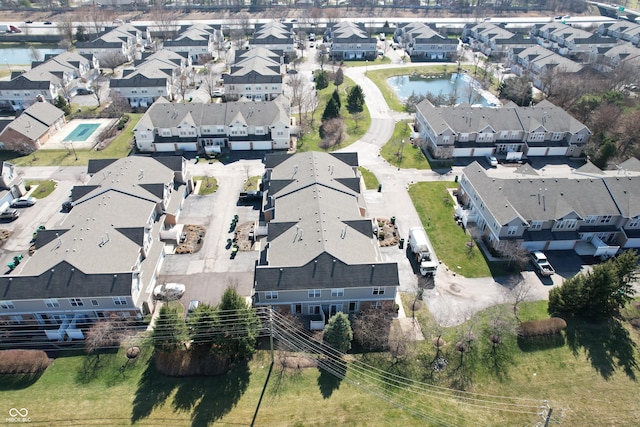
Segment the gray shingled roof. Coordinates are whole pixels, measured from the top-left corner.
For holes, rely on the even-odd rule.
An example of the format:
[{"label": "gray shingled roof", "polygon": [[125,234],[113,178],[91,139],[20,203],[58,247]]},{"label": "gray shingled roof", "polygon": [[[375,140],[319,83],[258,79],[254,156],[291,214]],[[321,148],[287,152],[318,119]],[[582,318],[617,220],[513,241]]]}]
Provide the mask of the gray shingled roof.
[{"label": "gray shingled roof", "polygon": [[605,177],[604,182],[615,202],[623,215],[627,218],[632,218],[640,216],[640,177],[636,176],[632,177],[628,176],[616,176],[612,177]]},{"label": "gray shingled roof", "polygon": [[520,218],[525,221],[538,220],[558,220],[574,211],[579,217],[584,218],[589,215],[619,215],[620,213],[602,179],[586,177],[582,179],[531,177],[522,177],[503,179],[489,177],[483,167],[476,161],[462,170],[470,183],[483,200],[485,205],[500,224],[504,225],[516,218]]}]

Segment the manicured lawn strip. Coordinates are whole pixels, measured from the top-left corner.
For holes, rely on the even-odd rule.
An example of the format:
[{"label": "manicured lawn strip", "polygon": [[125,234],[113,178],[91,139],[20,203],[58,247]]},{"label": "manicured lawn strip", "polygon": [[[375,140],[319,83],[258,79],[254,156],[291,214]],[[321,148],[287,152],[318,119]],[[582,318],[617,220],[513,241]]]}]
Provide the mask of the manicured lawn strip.
[{"label": "manicured lawn strip", "polygon": [[347,67],[364,67],[372,65],[378,65],[391,63],[391,59],[386,56],[377,56],[376,59],[367,61],[363,60],[343,61],[343,65]]},{"label": "manicured lawn strip", "polygon": [[263,176],[257,175],[259,176],[252,176],[247,178],[244,183],[243,186],[244,191],[259,190],[258,185],[262,177]]},{"label": "manicured lawn strip", "polygon": [[456,188],[457,184],[450,182],[426,182],[413,184],[409,188],[409,194],[433,245],[438,259],[454,272],[465,277],[486,277],[491,275],[488,264],[475,243],[471,249],[467,244],[471,239],[470,235],[462,230],[453,219],[454,210],[451,198],[447,192],[447,188]]},{"label": "manicured lawn strip", "polygon": [[90,159],[103,159],[120,158],[128,156],[132,150],[133,138],[133,129],[144,114],[139,113],[129,113],[130,118],[126,125],[125,129],[105,149],[98,151],[91,149],[75,149],[75,155],[72,149],[54,150],[39,150],[26,156],[20,156],[16,153],[10,152],[3,152],[0,157],[3,159],[20,166],[82,166],[87,165]]},{"label": "manicured lawn strip", "polygon": [[420,148],[414,145],[409,139],[411,133],[411,129],[406,121],[400,121],[395,124],[394,132],[391,138],[382,148],[380,153],[382,157],[394,166],[404,168],[427,169],[431,169],[429,162]]},{"label": "manicured lawn strip", "polygon": [[363,177],[366,189],[377,189],[379,184],[379,182],[376,176],[369,170],[359,165],[358,169]]},{"label": "manicured lawn strip", "polygon": [[193,176],[194,181],[202,181],[199,190],[198,195],[208,195],[216,192],[218,188],[218,183],[216,178],[211,176]]},{"label": "manicured lawn strip", "polygon": [[[337,146],[330,148],[328,151],[334,151],[348,146],[363,136],[369,128],[371,120],[368,108],[366,104],[356,127],[356,122],[346,108],[348,90],[356,84],[352,80],[345,76],[343,84],[339,86],[339,90],[341,102],[341,115],[345,120],[345,125],[347,136],[344,142]],[[331,81],[328,87],[322,90],[318,91],[318,107],[315,112],[314,117],[314,126],[304,138],[298,141],[298,151],[326,151],[318,146],[320,141],[319,128],[324,110],[328,101],[336,87]]]},{"label": "manicured lawn strip", "polygon": [[26,180],[25,185],[33,186],[37,184],[37,188],[32,192],[31,196],[32,196],[38,199],[42,199],[46,197],[52,193],[55,189],[57,184],[56,181],[50,180],[43,181],[35,180]]}]

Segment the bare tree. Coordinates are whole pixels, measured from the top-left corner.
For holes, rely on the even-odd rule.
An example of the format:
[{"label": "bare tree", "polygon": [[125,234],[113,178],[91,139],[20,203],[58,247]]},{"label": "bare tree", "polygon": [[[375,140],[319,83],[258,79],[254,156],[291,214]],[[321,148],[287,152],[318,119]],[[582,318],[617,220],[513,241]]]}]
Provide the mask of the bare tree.
[{"label": "bare tree", "polygon": [[74,40],[74,23],[72,19],[72,14],[68,14],[66,15],[62,15],[61,19],[57,22],[57,28],[62,38],[71,42]]},{"label": "bare tree", "polygon": [[179,27],[178,20],[178,13],[173,9],[166,7],[164,3],[159,3],[151,7],[149,14],[151,19],[156,27],[163,41],[173,36],[177,31]]},{"label": "bare tree", "polygon": [[127,99],[120,94],[112,90],[110,92],[110,99],[111,101],[107,107],[103,111],[111,117],[118,117],[122,116],[122,114],[131,112],[131,107]]},{"label": "bare tree", "polygon": [[115,73],[115,69],[126,62],[126,57],[120,52],[108,52],[101,54],[99,61],[101,68],[106,68],[111,70],[112,74]]},{"label": "bare tree", "polygon": [[310,90],[304,92],[302,100],[303,108],[303,113],[305,117],[305,121],[307,121],[312,128],[315,126],[315,114],[319,105],[318,97],[315,90]]},{"label": "bare tree", "polygon": [[516,240],[506,240],[508,241],[501,242],[501,244],[498,248],[498,252],[501,257],[507,259],[507,266],[511,269],[514,265],[520,269],[524,268],[529,260],[529,251]]},{"label": "bare tree", "polygon": [[625,158],[630,155],[637,155],[640,147],[640,110],[634,110],[628,112],[619,118],[616,133],[618,136],[618,156]]},{"label": "bare tree", "polygon": [[321,140],[319,146],[324,149],[328,149],[341,144],[346,137],[344,118],[334,118],[329,120],[325,120],[320,127]]},{"label": "bare tree", "polygon": [[295,74],[288,74],[287,84],[291,89],[291,105],[298,108],[298,114],[302,120],[303,98],[305,97],[305,93],[311,90],[307,84],[307,78],[304,77],[302,73],[297,73]]},{"label": "bare tree", "polygon": [[[121,341],[125,335],[126,321],[115,316],[111,317],[97,322],[87,331],[85,344],[87,353],[90,354],[96,353],[98,350],[106,348],[111,348],[115,346],[119,346]],[[99,352],[96,357],[99,358]]]},{"label": "bare tree", "polygon": [[201,80],[203,86],[207,91],[210,97],[211,101],[214,97],[215,92],[218,88],[217,83],[220,77],[215,71],[213,67],[207,65],[202,69]]},{"label": "bare tree", "polygon": [[374,309],[370,309],[362,312],[352,320],[352,326],[354,338],[366,351],[386,351],[389,347],[389,334],[392,321],[392,313],[386,310]]},{"label": "bare tree", "polygon": [[515,286],[512,287],[509,293],[513,307],[514,316],[518,323],[520,323],[520,320],[518,316],[519,304],[527,301],[531,299],[532,295],[532,291],[531,284],[523,279],[520,275],[516,280]]},{"label": "bare tree", "polygon": [[93,91],[93,95],[98,103],[98,107],[101,107],[101,102],[105,94],[109,93],[108,79],[101,75],[99,75],[89,83],[88,87]]},{"label": "bare tree", "polygon": [[86,25],[85,26],[91,34],[92,33],[96,38],[111,21],[109,18],[109,12],[105,9],[99,7],[99,5],[94,2],[94,3],[86,7],[86,11],[83,15],[86,21]]}]

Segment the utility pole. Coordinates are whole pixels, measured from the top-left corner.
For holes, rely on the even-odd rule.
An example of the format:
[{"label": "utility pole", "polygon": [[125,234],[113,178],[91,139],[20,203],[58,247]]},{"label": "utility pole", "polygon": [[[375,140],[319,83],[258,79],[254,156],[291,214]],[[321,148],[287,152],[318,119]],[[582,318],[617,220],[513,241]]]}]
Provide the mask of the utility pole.
[{"label": "utility pole", "polygon": [[553,409],[550,406],[546,416],[544,427],[548,427],[550,422]]},{"label": "utility pole", "polygon": [[269,329],[270,333],[269,334],[270,342],[271,362],[272,366],[274,363],[274,356],[273,335],[273,311],[271,306],[268,307],[269,313]]}]

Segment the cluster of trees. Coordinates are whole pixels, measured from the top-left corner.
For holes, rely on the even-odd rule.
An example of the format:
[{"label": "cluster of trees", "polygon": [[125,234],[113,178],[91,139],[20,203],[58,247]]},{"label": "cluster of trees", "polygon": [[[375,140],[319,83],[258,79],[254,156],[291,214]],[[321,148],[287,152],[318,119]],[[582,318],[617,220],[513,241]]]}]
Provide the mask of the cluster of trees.
[{"label": "cluster of trees", "polygon": [[592,272],[585,274],[581,273],[564,281],[563,285],[550,291],[548,309],[549,313],[564,313],[592,319],[604,319],[616,315],[622,307],[632,300],[635,293],[633,284],[637,277],[637,264],[640,256],[634,251],[626,251],[620,255],[595,266]]},{"label": "cluster of trees", "polygon": [[152,341],[156,350],[165,351],[173,351],[185,348],[185,343],[189,340],[191,349],[209,349],[212,353],[226,358],[231,361],[243,360],[249,358],[255,351],[256,342],[261,326],[258,318],[254,311],[247,306],[243,298],[232,288],[228,288],[223,294],[220,304],[215,307],[204,304],[200,305],[189,317],[186,322],[178,313],[176,309],[165,305],[161,309],[152,334]]}]

